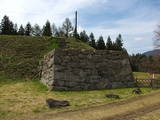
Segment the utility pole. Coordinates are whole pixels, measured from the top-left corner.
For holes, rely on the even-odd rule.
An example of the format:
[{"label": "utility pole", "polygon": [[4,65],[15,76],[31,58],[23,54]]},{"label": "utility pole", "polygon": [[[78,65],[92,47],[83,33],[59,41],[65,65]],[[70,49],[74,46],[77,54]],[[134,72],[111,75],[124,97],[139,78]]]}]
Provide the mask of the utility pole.
[{"label": "utility pole", "polygon": [[77,20],[78,22],[77,12],[76,10],[75,15],[75,25],[74,36],[77,37],[77,22],[78,24]]}]

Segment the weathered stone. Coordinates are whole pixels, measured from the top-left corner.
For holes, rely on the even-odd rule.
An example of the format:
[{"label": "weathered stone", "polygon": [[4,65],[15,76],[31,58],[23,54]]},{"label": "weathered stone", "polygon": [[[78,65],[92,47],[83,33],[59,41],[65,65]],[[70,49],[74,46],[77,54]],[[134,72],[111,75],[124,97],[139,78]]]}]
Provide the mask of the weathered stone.
[{"label": "weathered stone", "polygon": [[68,101],[60,101],[52,99],[47,99],[46,102],[49,108],[54,108],[65,107],[70,105]]},{"label": "weathered stone", "polygon": [[131,92],[137,94],[141,94],[142,93],[141,89],[137,88],[139,89],[135,89]]},{"label": "weathered stone", "polygon": [[111,94],[107,94],[105,95],[107,98],[111,98],[120,99],[120,96],[119,95]]},{"label": "weathered stone", "polygon": [[59,49],[55,49],[45,56],[43,62],[41,62],[41,82],[45,84],[46,86],[52,90],[57,90],[61,91],[68,90],[87,90],[104,89],[117,88],[130,87],[134,87],[134,81],[127,53],[122,52],[118,51],[112,51],[102,50],[98,51],[94,50],[73,50]]}]

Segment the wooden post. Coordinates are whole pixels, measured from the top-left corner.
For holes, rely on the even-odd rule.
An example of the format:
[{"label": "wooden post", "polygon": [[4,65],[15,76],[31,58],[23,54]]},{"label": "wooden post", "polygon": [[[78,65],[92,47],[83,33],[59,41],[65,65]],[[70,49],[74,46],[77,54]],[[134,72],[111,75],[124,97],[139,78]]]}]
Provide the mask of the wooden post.
[{"label": "wooden post", "polygon": [[137,77],[136,79],[135,77],[135,81],[137,88],[138,86]]},{"label": "wooden post", "polygon": [[152,79],[155,79],[155,74],[153,73],[152,75]]},{"label": "wooden post", "polygon": [[151,87],[153,90],[153,80],[155,79],[151,79]]}]

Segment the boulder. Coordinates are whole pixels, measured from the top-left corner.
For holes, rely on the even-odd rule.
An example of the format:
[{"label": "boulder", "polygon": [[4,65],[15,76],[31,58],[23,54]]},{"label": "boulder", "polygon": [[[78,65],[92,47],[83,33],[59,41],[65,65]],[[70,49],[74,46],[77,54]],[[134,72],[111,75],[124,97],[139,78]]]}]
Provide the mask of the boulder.
[{"label": "boulder", "polygon": [[52,99],[47,99],[46,102],[49,108],[56,108],[65,107],[70,105],[68,101],[60,101]]},{"label": "boulder", "polygon": [[135,89],[131,92],[137,94],[141,94],[142,92],[140,88],[136,89]]},{"label": "boulder", "polygon": [[111,98],[120,99],[120,96],[119,95],[111,94],[107,94],[105,95],[107,98]]}]

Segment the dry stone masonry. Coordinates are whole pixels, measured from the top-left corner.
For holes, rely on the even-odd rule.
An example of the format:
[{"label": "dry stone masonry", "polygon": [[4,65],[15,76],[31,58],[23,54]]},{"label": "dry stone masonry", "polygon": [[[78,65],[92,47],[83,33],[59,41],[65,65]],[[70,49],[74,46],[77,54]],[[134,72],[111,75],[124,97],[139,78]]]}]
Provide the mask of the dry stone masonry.
[{"label": "dry stone masonry", "polygon": [[117,88],[134,87],[134,81],[127,53],[116,51],[109,51],[105,50],[101,51],[97,50],[73,50],[57,49],[52,50],[49,54],[45,56],[41,66],[42,71],[41,74],[41,82],[47,86],[50,90],[65,91],[87,90],[106,89]]}]

